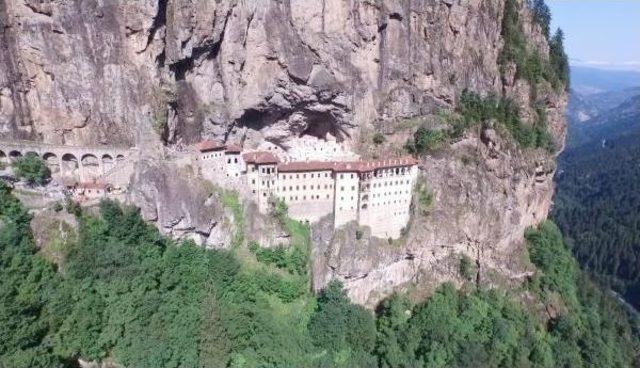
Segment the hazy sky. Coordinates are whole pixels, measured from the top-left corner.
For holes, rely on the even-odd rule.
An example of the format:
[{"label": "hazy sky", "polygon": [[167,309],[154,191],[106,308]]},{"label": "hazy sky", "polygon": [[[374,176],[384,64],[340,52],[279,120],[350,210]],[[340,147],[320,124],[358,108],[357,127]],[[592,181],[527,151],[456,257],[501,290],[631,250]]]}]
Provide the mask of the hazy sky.
[{"label": "hazy sky", "polygon": [[546,0],[552,12],[552,30],[558,27],[562,28],[565,33],[565,48],[573,65],[580,65],[605,68],[640,70],[640,0]]}]

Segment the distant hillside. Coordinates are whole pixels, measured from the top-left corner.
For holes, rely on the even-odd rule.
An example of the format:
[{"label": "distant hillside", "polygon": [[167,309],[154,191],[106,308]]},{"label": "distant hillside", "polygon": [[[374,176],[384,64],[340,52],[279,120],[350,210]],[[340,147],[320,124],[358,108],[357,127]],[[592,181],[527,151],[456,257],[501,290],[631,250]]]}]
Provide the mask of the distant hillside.
[{"label": "distant hillside", "polygon": [[572,89],[584,95],[605,92],[617,91],[640,86],[640,72],[632,71],[625,71],[607,70],[583,67],[571,66],[571,81]]},{"label": "distant hillside", "polygon": [[[569,123],[569,132],[567,140],[567,149],[575,148],[584,145],[600,145],[603,141],[609,141],[619,136],[631,134],[640,130],[640,88],[636,88],[607,94],[599,94],[600,98],[598,104],[594,104],[589,96],[585,97],[579,95],[571,97],[570,107],[567,111]],[[632,93],[636,94],[619,103],[619,99],[627,96]],[[612,108],[606,109],[606,101],[612,104]],[[585,121],[580,120],[581,117],[588,117]],[[594,116],[587,115],[592,113]]]},{"label": "distant hillside", "polygon": [[[556,177],[557,188],[552,216],[561,229],[574,254],[584,269],[591,273],[595,278],[608,285],[621,294],[636,308],[640,308],[640,179],[640,129],[612,137],[605,146],[588,144],[567,151],[561,157],[561,169]],[[620,119],[620,123],[631,123],[631,120]],[[606,126],[617,118],[613,118]],[[637,114],[635,122],[637,128]]]}]

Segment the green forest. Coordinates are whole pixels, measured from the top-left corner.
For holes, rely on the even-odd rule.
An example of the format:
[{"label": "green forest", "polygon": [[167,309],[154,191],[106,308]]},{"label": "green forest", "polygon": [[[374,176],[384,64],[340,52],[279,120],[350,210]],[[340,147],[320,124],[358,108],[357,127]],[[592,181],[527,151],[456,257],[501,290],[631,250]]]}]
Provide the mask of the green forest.
[{"label": "green forest", "polygon": [[[551,367],[628,367],[638,363],[636,326],[614,300],[595,287],[577,267],[554,224],[548,222],[526,233],[530,259],[540,271],[518,290],[510,292],[478,288],[471,282],[459,291],[447,283],[438,288],[429,299],[414,305],[403,295],[395,295],[381,303],[374,312],[350,303],[338,282],[332,282],[318,296],[309,292],[308,260],[305,251],[276,250],[267,254],[252,246],[250,251],[238,247],[229,251],[207,250],[188,242],[178,244],[160,235],[156,229],[143,221],[137,210],[107,201],[101,203],[99,216],[83,212],[75,206],[67,206],[80,222],[77,240],[64,249],[56,264],[36,248],[30,229],[30,215],[5,185],[0,185],[0,326],[0,367],[77,367],[77,359],[114,361],[128,367]],[[537,304],[554,303],[559,313],[550,320],[530,309],[531,302],[523,303],[517,296],[526,294],[535,297]],[[304,233],[305,225],[290,224],[300,238]],[[288,220],[283,208],[277,216]]]},{"label": "green forest", "polygon": [[640,175],[640,133],[635,132],[612,137],[604,146],[597,140],[568,151],[561,158],[561,171],[557,178],[557,191],[553,216],[565,235],[567,243],[580,264],[597,280],[619,292],[636,308],[640,308],[640,183],[637,179]]}]

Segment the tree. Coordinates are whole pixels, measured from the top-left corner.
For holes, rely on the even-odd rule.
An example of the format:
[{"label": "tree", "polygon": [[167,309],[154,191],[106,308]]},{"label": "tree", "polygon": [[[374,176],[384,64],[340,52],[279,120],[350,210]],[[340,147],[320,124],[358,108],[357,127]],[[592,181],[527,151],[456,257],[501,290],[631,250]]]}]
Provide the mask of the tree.
[{"label": "tree", "polygon": [[529,6],[532,12],[534,21],[536,21],[541,27],[543,33],[548,40],[550,33],[551,12],[549,8],[546,4],[544,0],[529,0]]},{"label": "tree", "polygon": [[379,145],[383,143],[385,139],[384,135],[380,132],[376,132],[373,137],[373,142],[377,145]]},{"label": "tree", "polygon": [[549,52],[551,69],[557,79],[565,84],[565,88],[568,88],[569,84],[569,68],[568,57],[564,50],[564,33],[559,27],[549,42]]},{"label": "tree", "polygon": [[31,184],[36,184],[41,185],[45,184],[50,177],[50,171],[43,160],[36,155],[31,153],[30,153],[22,157],[18,158],[13,165],[16,175]]}]

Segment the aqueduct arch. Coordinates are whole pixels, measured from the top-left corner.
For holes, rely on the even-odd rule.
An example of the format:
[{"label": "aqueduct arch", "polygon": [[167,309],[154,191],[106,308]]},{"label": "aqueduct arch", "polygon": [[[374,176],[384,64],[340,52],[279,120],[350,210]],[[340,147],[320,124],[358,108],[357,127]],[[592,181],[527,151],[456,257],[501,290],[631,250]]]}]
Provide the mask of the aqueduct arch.
[{"label": "aqueduct arch", "polygon": [[52,173],[56,173],[60,171],[60,163],[58,158],[56,154],[51,152],[48,152],[43,154],[42,158],[45,162],[47,166],[51,171]]},{"label": "aqueduct arch", "polygon": [[62,173],[67,176],[71,176],[75,178],[79,178],[79,166],[78,159],[74,155],[70,153],[65,153],[62,157],[61,165],[60,165]]},{"label": "aqueduct arch", "polygon": [[22,153],[20,151],[14,150],[9,152],[9,156],[11,160],[14,160],[20,157],[22,157]]},{"label": "aqueduct arch", "polygon": [[105,173],[111,170],[114,166],[114,161],[112,156],[108,154],[104,154],[101,159],[102,161],[103,168],[103,172]]},{"label": "aqueduct arch", "polygon": [[117,180],[119,169],[123,168],[127,174],[129,157],[132,153],[131,148],[104,146],[73,146],[50,144],[31,141],[0,141],[0,161],[9,164],[13,162],[18,158],[32,153],[43,159],[50,171],[60,177],[80,181],[89,181],[102,178],[106,175],[110,176],[105,180]]}]

